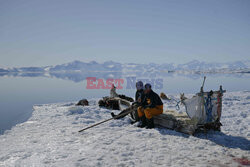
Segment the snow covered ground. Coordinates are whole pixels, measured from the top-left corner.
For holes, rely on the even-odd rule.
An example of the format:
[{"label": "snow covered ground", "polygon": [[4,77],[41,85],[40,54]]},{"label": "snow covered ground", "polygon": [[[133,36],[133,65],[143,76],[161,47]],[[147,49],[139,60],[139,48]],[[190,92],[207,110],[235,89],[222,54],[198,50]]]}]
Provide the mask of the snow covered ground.
[{"label": "snow covered ground", "polygon": [[[75,107],[73,103],[67,103],[38,105],[34,106],[34,111],[32,116],[27,122],[17,125],[0,137],[0,166],[144,166],[230,166],[241,166],[242,164],[238,162],[243,158],[245,163],[249,163],[250,157],[250,91],[244,91],[240,92],[230,92],[225,94],[223,99],[222,132],[210,132],[207,134],[198,134],[195,136],[189,136],[170,130],[158,128],[150,130],[138,128],[134,125],[129,124],[129,118],[125,118],[121,120],[114,120],[80,133],[77,131],[83,128],[105,119],[110,118],[110,110],[99,108],[97,104],[98,99],[94,99],[90,100],[90,106],[80,107]],[[174,103],[165,102],[164,107],[165,109],[174,107]]]}]

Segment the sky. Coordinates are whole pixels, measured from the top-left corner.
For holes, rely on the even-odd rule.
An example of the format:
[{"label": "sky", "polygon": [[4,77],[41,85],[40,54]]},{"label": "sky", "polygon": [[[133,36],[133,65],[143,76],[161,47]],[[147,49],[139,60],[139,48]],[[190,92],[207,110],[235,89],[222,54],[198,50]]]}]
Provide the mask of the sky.
[{"label": "sky", "polygon": [[111,61],[109,60],[125,63],[133,62],[138,63],[184,63],[193,60],[197,60],[211,62],[215,61],[220,62],[242,60],[250,60],[250,0],[244,0],[143,0],[39,0],[0,0],[0,67],[38,66],[53,65],[60,64],[76,60],[84,61],[88,62],[93,60],[98,62]]}]

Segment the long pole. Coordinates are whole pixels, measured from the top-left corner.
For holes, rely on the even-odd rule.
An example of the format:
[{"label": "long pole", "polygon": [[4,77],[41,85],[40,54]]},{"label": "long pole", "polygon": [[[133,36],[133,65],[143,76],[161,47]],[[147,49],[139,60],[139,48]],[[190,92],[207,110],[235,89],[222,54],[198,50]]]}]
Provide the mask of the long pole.
[{"label": "long pole", "polygon": [[131,113],[132,112],[134,107],[132,106],[124,110],[129,110],[126,112],[121,114],[114,117],[108,119],[100,122],[92,125],[83,129],[82,129],[77,132],[81,132],[94,127],[109,121],[115,119],[126,115]]},{"label": "long pole", "polygon": [[115,118],[111,118],[106,120],[105,120],[90,126],[78,131],[79,132],[81,132],[91,128],[97,126],[101,124],[109,121]]},{"label": "long pole", "polygon": [[206,76],[204,76],[203,84],[202,85],[202,89],[204,87],[205,79],[206,81]]},{"label": "long pole", "polygon": [[203,90],[206,78],[206,76],[204,76],[204,78],[201,89],[201,92],[200,92],[202,96],[202,114],[204,118],[205,114],[205,107],[204,109],[205,105],[204,107],[205,103],[204,94],[204,88]]}]

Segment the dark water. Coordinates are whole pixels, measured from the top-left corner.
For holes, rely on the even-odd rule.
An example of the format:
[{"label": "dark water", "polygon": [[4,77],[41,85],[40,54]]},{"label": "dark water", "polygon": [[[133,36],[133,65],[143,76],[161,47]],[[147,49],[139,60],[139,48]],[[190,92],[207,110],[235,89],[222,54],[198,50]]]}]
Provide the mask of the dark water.
[{"label": "dark water", "polygon": [[[119,93],[134,97],[135,89],[127,89],[128,79],[125,77],[134,76],[138,80],[147,80],[152,81],[159,78],[162,82],[162,87],[159,89],[155,89],[156,93],[164,92],[168,94],[176,94],[181,92],[188,93],[195,93],[199,91],[203,79],[203,75],[196,74],[194,75],[186,75],[163,73],[161,75],[152,73],[147,75],[137,74],[132,74],[126,75],[119,73],[111,72],[113,73],[86,73],[58,73],[51,75],[35,73],[17,74],[2,74],[0,77],[0,134],[18,123],[26,121],[32,115],[32,108],[34,104],[40,104],[62,102],[68,102],[77,101],[83,98],[100,98],[109,95],[109,89],[86,89],[87,82],[85,81],[86,77],[95,77],[104,79],[111,78],[120,78],[124,80],[123,89],[116,90]],[[226,91],[235,91],[250,90],[250,74],[209,74],[206,79],[205,90],[217,90],[221,84]]]}]

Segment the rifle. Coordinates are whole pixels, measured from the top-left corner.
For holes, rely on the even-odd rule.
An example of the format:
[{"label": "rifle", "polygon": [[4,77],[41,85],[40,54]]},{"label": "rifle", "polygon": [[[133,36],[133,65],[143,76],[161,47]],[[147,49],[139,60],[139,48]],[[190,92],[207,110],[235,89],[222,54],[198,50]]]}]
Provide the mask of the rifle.
[{"label": "rifle", "polygon": [[131,105],[131,106],[123,110],[125,112],[121,114],[116,116],[100,122],[92,125],[83,129],[82,129],[77,132],[81,132],[94,127],[109,121],[115,119],[129,114],[134,111],[134,109],[138,107],[138,105],[134,104],[136,105]]}]

